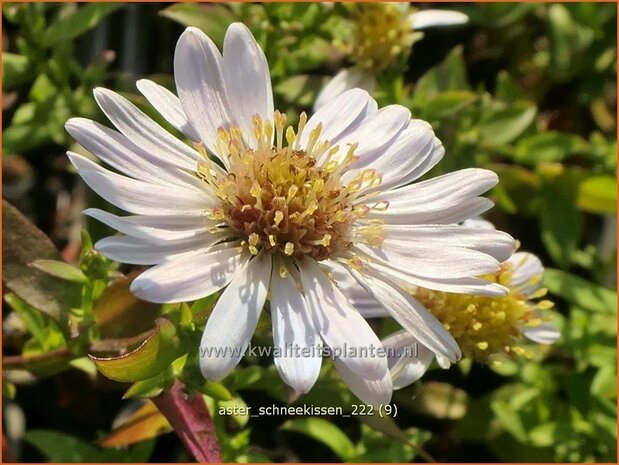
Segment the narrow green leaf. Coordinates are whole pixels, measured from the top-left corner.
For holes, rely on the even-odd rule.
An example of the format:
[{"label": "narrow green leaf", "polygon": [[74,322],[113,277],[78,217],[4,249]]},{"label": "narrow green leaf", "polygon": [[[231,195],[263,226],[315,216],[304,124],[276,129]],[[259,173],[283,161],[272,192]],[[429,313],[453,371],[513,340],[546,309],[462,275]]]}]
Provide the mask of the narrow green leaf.
[{"label": "narrow green leaf", "polygon": [[80,269],[68,263],[56,260],[39,259],[31,263],[31,266],[39,270],[56,277],[65,280],[80,283],[84,283],[88,280]]},{"label": "narrow green leaf", "polygon": [[127,276],[123,276],[114,280],[105,289],[94,305],[93,314],[98,328],[104,338],[132,337],[151,329],[155,320],[161,311],[161,305],[143,301],[130,292],[130,285],[139,273],[132,273]]},{"label": "narrow green leaf", "polygon": [[94,27],[106,16],[124,6],[122,3],[89,3],[84,5],[80,5],[75,11],[61,18],[50,26],[44,33],[42,38],[42,42],[46,47],[51,47],[60,43],[72,40]]},{"label": "narrow green leaf", "polygon": [[617,397],[617,377],[616,362],[611,365],[605,366],[599,369],[591,384],[591,394],[593,395],[611,400],[615,400]]},{"label": "narrow green leaf", "polygon": [[480,122],[480,134],[485,143],[492,145],[503,145],[511,142],[522,134],[533,122],[537,113],[536,107],[530,103],[522,101],[505,106],[501,106],[496,103],[485,109]]},{"label": "narrow green leaf", "polygon": [[542,162],[559,162],[575,152],[586,150],[586,144],[583,139],[575,135],[554,131],[550,131],[532,135],[521,140],[516,148],[515,158],[519,163],[528,164],[534,164]]},{"label": "narrow green leaf", "polygon": [[22,154],[51,141],[51,135],[48,127],[37,122],[33,121],[25,124],[20,124],[12,125],[3,131],[2,136],[2,141],[3,153],[8,154]]},{"label": "narrow green leaf", "polygon": [[205,383],[197,387],[198,391],[216,400],[223,401],[230,401],[233,397],[226,387],[219,383],[214,382],[210,381],[206,381]]},{"label": "narrow green leaf", "polygon": [[450,91],[442,92],[428,99],[423,109],[423,117],[428,120],[443,119],[457,114],[458,112],[467,107],[477,100],[477,95],[472,92],[464,90],[458,90],[456,91]]},{"label": "narrow green leaf", "polygon": [[15,385],[7,381],[6,381],[3,376],[2,383],[2,395],[5,399],[12,400],[15,398],[16,393],[16,389]]},{"label": "narrow green leaf", "polygon": [[207,33],[212,40],[219,45],[223,44],[223,39],[228,26],[236,19],[231,10],[226,5],[187,3],[177,3],[162,10],[159,14],[164,17],[168,18],[185,26],[191,26],[196,27]]},{"label": "narrow green leaf", "polygon": [[8,90],[26,82],[31,79],[35,71],[26,56],[6,52],[2,52],[2,90]]},{"label": "narrow green leaf", "polygon": [[7,294],[4,298],[11,308],[19,317],[32,337],[39,343],[41,347],[45,349],[46,339],[46,329],[45,331],[46,322],[43,314],[14,295],[12,294]]},{"label": "narrow green leaf", "polygon": [[296,75],[282,79],[274,89],[277,94],[282,96],[288,102],[293,102],[301,106],[311,106],[316,96],[325,82],[321,77],[312,75]]},{"label": "narrow green leaf", "polygon": [[132,382],[145,380],[154,377],[168,367],[174,360],[182,355],[180,346],[180,342],[173,324],[165,318],[158,318],[158,330],[144,341],[133,351],[117,357],[99,357],[90,355],[100,372],[108,378],[121,382]]},{"label": "narrow green leaf", "polygon": [[463,58],[463,48],[459,46],[452,50],[445,60],[441,64],[430,70],[421,77],[416,84],[413,96],[414,106],[422,110],[430,99],[441,92],[464,91],[468,91],[469,87],[467,81],[466,69]]},{"label": "narrow green leaf", "polygon": [[544,194],[543,202],[539,214],[542,240],[547,250],[555,262],[563,268],[567,268],[572,261],[572,257],[578,248],[583,232],[583,218],[582,213],[578,211],[572,201],[567,197],[551,188],[547,188]]},{"label": "narrow green leaf", "polygon": [[548,288],[550,292],[563,298],[573,304],[588,310],[603,313],[617,313],[617,294],[613,291],[574,275],[560,270],[549,268],[545,270],[544,281],[544,285]]},{"label": "narrow green leaf", "polygon": [[160,394],[163,390],[172,386],[174,380],[173,377],[173,373],[171,367],[151,378],[136,382],[127,390],[123,396],[124,399],[133,398],[151,398]]},{"label": "narrow green leaf", "polygon": [[326,445],[344,461],[348,462],[355,461],[356,455],[355,447],[351,440],[336,426],[328,421],[320,418],[307,417],[299,419],[289,420],[282,425],[281,429],[287,431],[292,431],[303,434]]},{"label": "narrow green leaf", "polygon": [[580,209],[591,213],[614,214],[617,210],[617,179],[612,176],[601,175],[587,178],[580,183],[578,189],[577,204]]},{"label": "narrow green leaf", "polygon": [[149,460],[155,441],[145,441],[127,450],[109,449],[98,447],[68,434],[49,430],[32,430],[25,433],[24,440],[36,448],[46,457],[48,462],[73,462],[77,463],[100,462],[145,462]]},{"label": "narrow green leaf", "polygon": [[496,98],[503,101],[511,102],[524,99],[526,96],[518,82],[506,71],[503,70],[498,73],[497,78],[495,94]]}]

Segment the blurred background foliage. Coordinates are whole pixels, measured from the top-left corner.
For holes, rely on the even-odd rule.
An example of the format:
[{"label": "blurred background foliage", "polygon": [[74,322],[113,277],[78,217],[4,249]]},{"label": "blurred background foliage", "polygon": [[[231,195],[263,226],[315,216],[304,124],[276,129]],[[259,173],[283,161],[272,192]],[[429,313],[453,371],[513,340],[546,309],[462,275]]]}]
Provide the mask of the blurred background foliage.
[{"label": "blurred background foliage", "polygon": [[[309,111],[322,84],[350,61],[350,45],[354,38],[354,5],[319,3],[237,4],[105,4],[3,3],[3,138],[3,218],[3,458],[24,461],[190,461],[167,422],[149,400],[180,377],[192,391],[203,393],[213,414],[226,461],[616,461],[616,193],[616,3],[415,4],[417,8],[446,8],[465,12],[471,20],[466,26],[430,29],[403,58],[379,75],[374,95],[381,105],[396,103],[409,107],[415,117],[430,121],[446,148],[446,157],[430,175],[472,166],[492,168],[502,180],[491,194],[497,205],[487,218],[520,240],[523,249],[539,255],[548,268],[545,282],[556,305],[562,336],[557,345],[540,347],[532,360],[513,359],[495,368],[465,361],[446,371],[434,368],[418,383],[394,394],[397,417],[307,417],[218,415],[219,406],[341,405],[346,413],[356,401],[327,363],[312,393],[297,399],[286,389],[268,357],[249,357],[222,383],[203,382],[195,365],[199,335],[215,297],[190,304],[159,306],[139,301],[127,291],[136,270],[107,261],[93,250],[92,242],[111,232],[93,222],[84,233],[83,207],[104,205],[78,182],[63,153],[68,149],[81,152],[62,125],[71,116],[88,117],[107,124],[92,98],[92,87],[105,86],[119,91],[165,126],[134,88],[136,79],[146,76],[173,89],[172,62],[175,41],[185,25],[200,27],[220,45],[228,23],[242,21],[249,26],[264,49],[270,64],[277,107],[294,120],[302,110]],[[255,335],[254,345],[271,345],[268,321],[263,321]],[[394,325],[388,321],[375,323],[377,332],[387,333]]]}]

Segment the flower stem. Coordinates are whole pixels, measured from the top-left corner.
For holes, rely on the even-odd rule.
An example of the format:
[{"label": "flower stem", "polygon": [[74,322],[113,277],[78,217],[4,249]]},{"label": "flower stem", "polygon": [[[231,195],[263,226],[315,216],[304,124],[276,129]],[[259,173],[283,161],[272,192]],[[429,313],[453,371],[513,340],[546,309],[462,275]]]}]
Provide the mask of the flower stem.
[{"label": "flower stem", "polygon": [[176,380],[171,388],[167,389],[160,395],[152,399],[159,410],[167,419],[172,426],[190,454],[200,463],[214,463],[221,462],[221,452],[212,418],[201,394],[197,393],[190,395],[185,392],[185,387],[181,381]]}]

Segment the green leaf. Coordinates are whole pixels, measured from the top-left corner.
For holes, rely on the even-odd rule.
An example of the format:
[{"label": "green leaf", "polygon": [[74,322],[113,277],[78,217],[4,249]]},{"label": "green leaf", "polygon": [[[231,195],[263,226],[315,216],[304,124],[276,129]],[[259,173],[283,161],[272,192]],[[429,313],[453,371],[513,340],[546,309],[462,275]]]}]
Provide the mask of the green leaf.
[{"label": "green leaf", "polygon": [[179,339],[174,326],[170,321],[160,317],[157,321],[157,330],[132,351],[120,356],[112,357],[98,357],[90,355],[100,372],[108,378],[121,382],[132,382],[145,380],[153,377],[165,370],[173,361],[182,355]]},{"label": "green leaf", "polygon": [[49,129],[46,125],[42,125],[36,121],[23,124],[12,125],[3,131],[2,136],[2,145],[4,154],[20,154],[32,150],[32,149],[48,143],[52,140]]},{"label": "green leaf", "polygon": [[497,76],[496,88],[494,94],[497,99],[507,102],[512,102],[524,99],[526,96],[521,87],[511,75],[506,71],[500,71]]},{"label": "green leaf", "polygon": [[423,109],[423,117],[428,120],[432,120],[443,119],[456,114],[477,100],[477,95],[472,92],[464,90],[458,91],[452,91],[442,92],[428,99]]},{"label": "green leaf", "polygon": [[560,270],[549,268],[545,270],[544,279],[544,285],[548,288],[550,292],[563,298],[575,305],[591,311],[603,313],[617,313],[617,294],[615,292],[574,275]]},{"label": "green leaf", "polygon": [[[381,453],[387,453],[392,458],[388,461],[399,462],[410,462],[416,454],[427,460],[427,455],[423,454],[421,447],[432,437],[430,432],[412,428],[403,431],[390,416],[382,416],[374,414],[370,416],[363,416],[359,418],[364,424],[362,427],[362,439],[357,447],[358,451],[358,456],[354,459],[358,462],[376,462],[385,461],[380,459],[380,455],[375,455],[382,446],[385,450]],[[377,433],[375,434],[370,433],[370,437],[368,438],[365,431]]]},{"label": "green leaf", "polygon": [[219,383],[214,382],[210,381],[207,381],[201,385],[196,387],[199,392],[212,398],[216,400],[223,401],[230,401],[233,397],[226,387]]},{"label": "green leaf", "polygon": [[286,421],[281,427],[282,430],[288,431],[292,431],[303,434],[326,445],[328,447],[345,462],[351,462],[356,460],[356,454],[355,447],[351,440],[334,424],[324,419],[312,417],[308,417]]},{"label": "green leaf", "polygon": [[501,102],[494,102],[484,108],[480,122],[480,136],[485,143],[492,145],[501,145],[509,143],[520,136],[533,122],[537,113],[537,109],[532,103],[521,101],[506,106],[499,103]]},{"label": "green leaf", "polygon": [[68,434],[49,430],[32,430],[25,433],[24,440],[36,448],[46,457],[48,462],[73,462],[77,463],[100,462],[147,462],[154,446],[154,441],[146,441],[128,449],[109,449],[98,447]]},{"label": "green leaf", "polygon": [[11,383],[4,379],[4,377],[3,376],[2,383],[2,395],[5,399],[12,400],[15,398],[16,393],[16,389],[15,385]]},{"label": "green leaf", "polygon": [[548,10],[548,17],[550,29],[550,49],[549,53],[550,61],[548,68],[552,76],[562,81],[570,78],[583,62],[581,53],[590,45],[594,38],[593,30],[583,27],[575,22],[566,6],[561,4],[552,4]]},{"label": "green leaf", "polygon": [[375,431],[372,427],[362,423],[361,428],[362,437],[357,447],[359,456],[355,459],[360,463],[384,462],[391,463],[407,463],[411,461],[415,455],[416,450],[425,442],[430,438],[430,434],[413,428],[401,433],[406,436],[405,441],[394,441],[393,438],[379,431]]},{"label": "green leaf", "polygon": [[518,412],[512,410],[512,409],[508,402],[501,400],[494,400],[491,404],[491,408],[499,422],[517,439],[521,442],[526,442],[527,438],[527,433],[520,416]]},{"label": "green leaf", "polygon": [[138,273],[133,273],[116,279],[109,285],[105,289],[94,305],[93,312],[96,324],[104,338],[130,337],[141,334],[151,329],[155,320],[161,311],[161,305],[141,300],[130,291],[130,285]]},{"label": "green leaf", "polygon": [[31,64],[26,56],[6,52],[2,52],[2,87],[3,91],[9,90],[26,82],[32,78],[35,72]]},{"label": "green leaf", "polygon": [[174,380],[172,367],[170,366],[169,368],[153,377],[140,381],[135,382],[123,395],[123,399],[136,398],[150,398],[155,397],[163,392],[163,390],[172,386]]},{"label": "green leaf", "polygon": [[485,4],[482,9],[473,4],[464,4],[459,6],[459,10],[467,14],[473,24],[477,24],[494,29],[504,29],[513,28],[513,24],[520,20],[538,6],[534,3],[518,3],[514,2],[498,3],[493,3]]},{"label": "green leaf", "polygon": [[277,94],[282,96],[285,101],[295,103],[300,106],[311,106],[318,92],[324,84],[323,77],[312,75],[295,75],[281,80],[279,84],[275,86],[274,90]]},{"label": "green leaf", "polygon": [[591,394],[600,397],[611,400],[615,400],[617,397],[617,377],[616,362],[612,366],[608,365],[600,368],[594,378],[591,384]]},{"label": "green leaf", "polygon": [[602,175],[598,176],[593,176],[586,179],[581,182],[578,187],[577,202],[579,209],[590,213],[613,214],[617,212],[617,179],[611,176]]},{"label": "green leaf", "polygon": [[166,8],[160,11],[160,15],[177,22],[185,26],[191,26],[199,28],[207,34],[215,43],[219,45],[223,44],[224,35],[229,25],[237,19],[230,9],[226,6],[213,4],[208,5],[196,3],[177,3]]},{"label": "green leaf", "polygon": [[29,332],[38,343],[40,347],[41,351],[48,351],[62,347],[66,345],[65,338],[57,324],[50,316],[29,305],[14,295],[12,294],[6,294],[5,299],[10,306],[19,316],[24,323]]},{"label": "green leaf", "polygon": [[80,269],[72,265],[62,261],[41,259],[31,263],[31,266],[39,270],[56,277],[68,281],[80,283],[84,283],[88,280]]},{"label": "green leaf", "polygon": [[58,90],[53,83],[52,83],[47,75],[43,73],[43,74],[38,75],[31,87],[28,95],[30,100],[36,102],[44,102],[57,95]]},{"label": "green leaf", "polygon": [[79,285],[67,282],[40,271],[32,269],[29,265],[37,259],[61,260],[60,255],[48,237],[38,229],[22,214],[14,207],[7,202],[3,200],[2,223],[2,242],[3,254],[2,258],[3,282],[8,288],[28,304],[57,318],[61,312],[79,306],[81,289]]},{"label": "green leaf", "polygon": [[549,447],[564,441],[571,436],[574,436],[573,426],[566,422],[551,422],[535,426],[529,433],[529,437],[532,444],[538,447]]},{"label": "green leaf", "polygon": [[420,109],[424,108],[430,98],[441,92],[454,91],[468,91],[469,87],[467,83],[466,70],[463,58],[463,50],[460,45],[453,50],[441,64],[430,70],[419,79],[415,87],[413,98],[414,106]]},{"label": "green leaf", "polygon": [[542,162],[559,162],[575,152],[586,150],[586,144],[583,139],[575,135],[554,131],[550,131],[533,135],[525,138],[520,141],[516,147],[515,158],[516,161],[523,164],[534,164]]},{"label": "green leaf", "polygon": [[568,196],[557,191],[551,187],[547,187],[544,194],[542,206],[539,213],[542,240],[547,250],[555,262],[563,268],[569,267],[573,254],[577,251],[583,232],[583,220],[582,213],[578,211]]},{"label": "green leaf", "polygon": [[97,25],[104,17],[124,6],[122,3],[90,3],[78,6],[76,10],[62,17],[53,23],[44,33],[42,39],[42,43],[48,47],[52,47],[61,43],[69,41],[81,35]]}]

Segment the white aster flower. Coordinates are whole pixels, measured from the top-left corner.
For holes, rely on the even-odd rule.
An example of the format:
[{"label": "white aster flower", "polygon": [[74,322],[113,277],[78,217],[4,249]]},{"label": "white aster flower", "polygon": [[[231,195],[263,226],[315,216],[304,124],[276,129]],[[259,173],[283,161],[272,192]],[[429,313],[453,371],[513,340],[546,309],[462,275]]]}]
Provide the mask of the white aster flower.
[{"label": "white aster flower", "polygon": [[416,10],[406,2],[355,3],[353,7],[356,30],[356,35],[351,48],[351,59],[355,62],[354,66],[340,70],[322,89],[316,99],[314,108],[318,109],[345,91],[357,87],[373,92],[376,85],[376,76],[394,63],[404,54],[408,52],[414,43],[423,37],[421,30],[438,26],[460,25],[469,21],[467,15],[456,11],[430,9],[426,10]]},{"label": "white aster flower", "polygon": [[[88,120],[71,118],[66,128],[78,142],[119,173],[113,172],[75,153],[67,154],[85,182],[104,199],[133,215],[120,217],[94,208],[84,212],[124,234],[102,239],[95,248],[112,259],[130,264],[155,265],[135,279],[130,289],[141,298],[156,302],[191,301],[223,290],[206,324],[201,345],[201,371],[206,378],[219,381],[234,369],[248,346],[266,301],[270,302],[275,347],[287,355],[286,346],[310,350],[323,343],[338,355],[334,364],[353,392],[367,403],[388,403],[392,389],[387,360],[380,341],[346,294],[337,285],[334,272],[343,270],[355,279],[357,289],[366,289],[416,338],[452,362],[460,358],[460,350],[448,331],[401,286],[410,284],[454,292],[505,293],[504,287],[473,276],[494,272],[513,249],[513,239],[505,233],[463,227],[456,224],[489,208],[493,202],[478,196],[496,184],[496,174],[482,169],[467,169],[410,185],[442,159],[444,149],[427,122],[411,119],[409,110],[396,104],[380,109],[365,90],[350,89],[309,118],[302,114],[297,129],[286,126],[286,116],[274,111],[269,71],[265,56],[248,29],[236,22],[226,32],[223,57],[211,40],[198,29],[188,28],[179,39],[173,63],[178,97],[151,81],[138,81],[138,88],[161,115],[194,142],[193,148],[172,136],[120,95],[105,89],[95,89],[95,99],[117,131]],[[316,381],[321,365],[321,351],[307,350],[308,356],[274,356],[276,365],[286,383],[301,392],[308,392]]]},{"label": "white aster flower", "polygon": [[[561,336],[557,327],[547,321],[544,312],[553,306],[549,300],[535,301],[548,292],[542,285],[544,269],[538,257],[528,252],[516,252],[502,264],[500,271],[485,278],[502,284],[509,289],[509,295],[496,297],[460,295],[419,289],[413,293],[444,325],[452,334],[466,356],[485,362],[500,363],[500,357],[507,355],[531,356],[530,352],[521,346],[523,336],[531,341],[541,344],[552,344]],[[412,334],[406,331],[398,331],[381,340],[388,351],[390,369],[393,379],[394,390],[406,387],[421,378],[435,359],[440,367],[446,369],[450,367],[450,361],[441,354],[425,346]],[[360,311],[367,317],[389,316],[387,312],[378,308],[365,296]],[[479,219],[465,221],[464,225],[494,230],[492,223]]]}]

